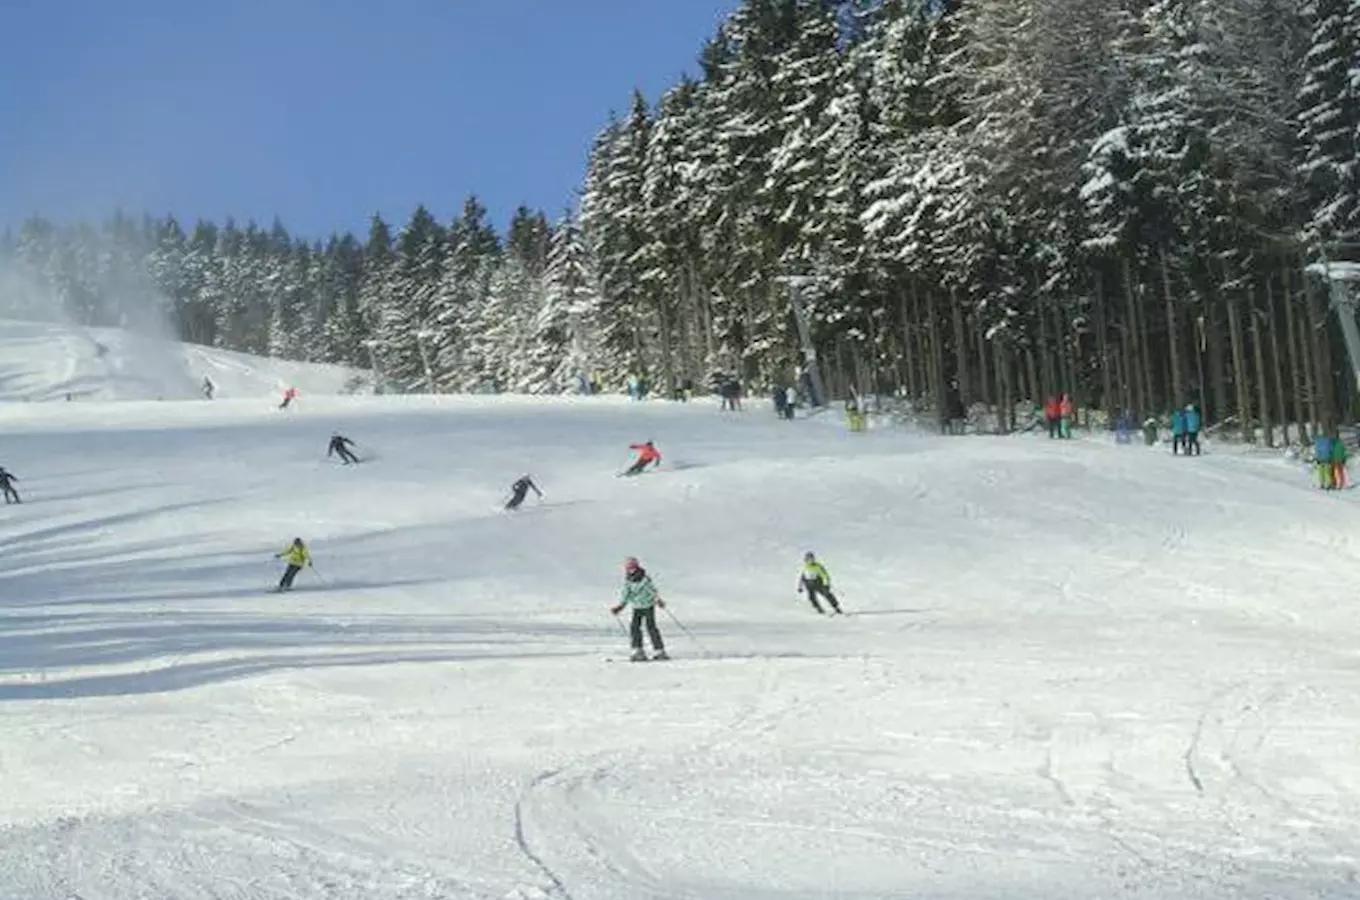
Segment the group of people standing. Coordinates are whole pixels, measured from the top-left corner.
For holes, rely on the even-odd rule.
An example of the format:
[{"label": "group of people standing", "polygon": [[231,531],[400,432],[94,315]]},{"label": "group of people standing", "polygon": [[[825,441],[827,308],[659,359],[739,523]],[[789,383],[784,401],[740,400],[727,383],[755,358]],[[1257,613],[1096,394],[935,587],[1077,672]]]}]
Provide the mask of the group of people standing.
[{"label": "group of people standing", "polygon": [[1075,406],[1070,396],[1066,394],[1058,396],[1049,396],[1044,405],[1044,416],[1048,433],[1050,439],[1070,439],[1072,435],[1072,429],[1075,416]]},{"label": "group of people standing", "polygon": [[1199,439],[1202,423],[1201,414],[1193,404],[1188,404],[1182,409],[1178,409],[1173,412],[1171,418],[1172,443],[1173,455],[1181,454],[1198,456],[1202,453]]},{"label": "group of people standing", "polygon": [[1347,488],[1347,473],[1348,449],[1337,428],[1333,428],[1330,432],[1320,431],[1314,441],[1314,467],[1321,490],[1339,490]]}]

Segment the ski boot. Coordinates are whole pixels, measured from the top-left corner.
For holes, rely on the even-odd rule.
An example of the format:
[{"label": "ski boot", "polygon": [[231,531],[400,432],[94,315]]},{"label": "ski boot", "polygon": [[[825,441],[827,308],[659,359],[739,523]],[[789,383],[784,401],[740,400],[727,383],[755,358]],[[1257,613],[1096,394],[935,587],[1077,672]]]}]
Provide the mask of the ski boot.
[{"label": "ski boot", "polygon": [[648,661],[648,657],[640,647],[639,649],[634,650],[630,658],[630,661],[637,662]]},{"label": "ski boot", "polygon": [[670,658],[664,649],[660,649],[652,657],[652,661],[668,661]]}]

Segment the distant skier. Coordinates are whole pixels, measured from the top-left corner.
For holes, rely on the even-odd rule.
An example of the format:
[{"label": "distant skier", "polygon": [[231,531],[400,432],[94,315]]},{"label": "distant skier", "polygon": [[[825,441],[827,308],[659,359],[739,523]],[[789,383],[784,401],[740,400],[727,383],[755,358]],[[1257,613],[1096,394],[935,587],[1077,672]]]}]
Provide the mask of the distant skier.
[{"label": "distant skier", "polygon": [[1333,488],[1333,469],[1332,465],[1333,449],[1333,439],[1325,430],[1319,429],[1314,440],[1314,467],[1318,480],[1319,487],[1323,490],[1329,490]]},{"label": "distant skier", "polygon": [[22,501],[16,489],[14,488],[13,483],[19,479],[0,465],[0,491],[2,491],[7,505],[11,503],[21,504]]},{"label": "distant skier", "polygon": [[796,387],[790,386],[785,390],[785,405],[784,410],[786,419],[791,420],[795,419],[796,410],[798,402],[798,393]]},{"label": "distant skier", "polygon": [[1074,403],[1069,395],[1063,394],[1060,399],[1059,406],[1059,431],[1061,438],[1069,440],[1072,436],[1072,429],[1076,419]]},{"label": "distant skier", "polygon": [[630,557],[624,562],[625,577],[618,604],[611,608],[611,613],[616,616],[626,607],[632,610],[630,633],[632,652],[631,661],[644,661],[648,659],[643,649],[643,628],[645,627],[654,651],[653,660],[669,660],[656,621],[655,607],[665,608],[665,604],[651,579],[635,557]]},{"label": "distant skier", "polygon": [[637,460],[622,474],[629,476],[640,474],[650,465],[654,463],[659,468],[663,457],[652,441],[648,441],[642,444],[630,444],[630,450],[637,450],[639,454]]},{"label": "distant skier", "polygon": [[213,399],[215,391],[215,386],[209,377],[205,376],[202,383],[202,390],[206,399],[211,400]]},{"label": "distant skier", "polygon": [[276,554],[275,558],[282,559],[287,563],[287,567],[275,592],[284,592],[292,589],[295,577],[302,568],[312,566],[312,562],[309,552],[301,538],[297,537],[282,553]]},{"label": "distant skier", "polygon": [[1059,401],[1056,396],[1049,396],[1044,404],[1043,411],[1044,418],[1047,428],[1049,439],[1058,439],[1060,432],[1061,411]]},{"label": "distant skier", "polygon": [[1186,414],[1184,410],[1177,409],[1172,412],[1171,421],[1172,443],[1173,456],[1179,454],[1186,443]]},{"label": "distant skier", "polygon": [[344,465],[360,462],[358,458],[349,448],[355,443],[337,432],[333,434],[330,440],[327,453],[327,459],[337,454]]},{"label": "distant skier", "polygon": [[842,610],[831,589],[831,578],[825,566],[817,560],[814,553],[810,551],[804,555],[804,564],[800,579],[798,590],[800,594],[806,593],[813,608],[820,614],[825,613],[818,601],[819,596],[825,598],[835,614],[842,614]]},{"label": "distant skier", "polygon": [[525,474],[511,485],[511,496],[505,506],[506,510],[515,510],[522,504],[526,497],[528,491],[532,489],[541,501],[543,496],[542,492],[532,480],[530,475]]},{"label": "distant skier", "polygon": [[1347,472],[1348,450],[1345,443],[1340,434],[1339,429],[1333,428],[1332,433],[1332,443],[1329,464],[1331,472],[1331,484],[1333,489],[1342,490],[1347,489]]},{"label": "distant skier", "polygon": [[281,410],[289,408],[293,400],[298,396],[298,392],[296,388],[290,386],[283,391],[282,400],[279,406]]},{"label": "distant skier", "polygon": [[1184,448],[1186,455],[1202,455],[1199,441],[1199,435],[1201,428],[1201,416],[1197,408],[1192,404],[1187,404],[1184,414],[1185,428]]}]

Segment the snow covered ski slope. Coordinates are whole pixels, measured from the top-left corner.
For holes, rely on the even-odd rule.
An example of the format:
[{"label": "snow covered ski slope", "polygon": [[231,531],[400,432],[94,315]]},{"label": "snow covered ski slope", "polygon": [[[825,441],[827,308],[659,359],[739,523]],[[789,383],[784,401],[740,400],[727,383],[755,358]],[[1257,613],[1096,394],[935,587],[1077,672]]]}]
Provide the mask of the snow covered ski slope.
[{"label": "snow covered ski slope", "polygon": [[[1360,493],[1321,494],[1285,463],[1215,454],[1192,460],[1091,440],[939,438],[898,430],[849,435],[825,423],[690,406],[593,401],[315,398],[291,413],[259,401],[45,405],[40,416],[0,407],[0,462],[20,477],[25,504],[0,508],[0,899],[9,900],[240,898],[506,900],[771,900],[827,898],[1353,898],[1360,894],[1360,613],[1353,592]],[[629,651],[612,617],[625,556],[638,555],[670,605],[659,619],[672,662],[605,664]],[[848,617],[819,617],[795,592],[802,552],[811,549],[826,563]],[[308,540],[317,564],[290,594],[268,594],[282,567],[273,557],[296,535]],[[652,437],[666,457],[658,472],[619,480],[628,445]],[[547,494],[512,514],[500,509],[509,482],[528,471]],[[353,438],[370,462],[345,468],[322,458],[333,428]]]},{"label": "snow covered ski slope", "polygon": [[91,329],[56,324],[0,320],[0,401],[201,399],[204,377],[214,382],[217,398],[277,396],[285,385],[296,385],[304,395],[342,393],[353,372],[342,367],[290,362],[143,336],[115,329]]}]

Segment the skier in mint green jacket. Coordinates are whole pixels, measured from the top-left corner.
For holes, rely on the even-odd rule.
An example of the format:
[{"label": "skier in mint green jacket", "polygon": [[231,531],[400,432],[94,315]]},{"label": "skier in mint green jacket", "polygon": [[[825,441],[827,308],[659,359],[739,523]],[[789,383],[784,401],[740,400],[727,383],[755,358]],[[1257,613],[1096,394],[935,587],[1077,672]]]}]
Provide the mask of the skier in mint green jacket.
[{"label": "skier in mint green jacket", "polygon": [[665,604],[651,579],[635,557],[630,557],[624,562],[625,578],[620,595],[619,603],[611,608],[611,613],[617,616],[626,606],[632,609],[632,618],[630,630],[631,645],[633,649],[631,661],[644,661],[648,659],[643,649],[643,628],[645,627],[654,651],[653,660],[669,660],[656,621],[656,607],[665,608]]}]

